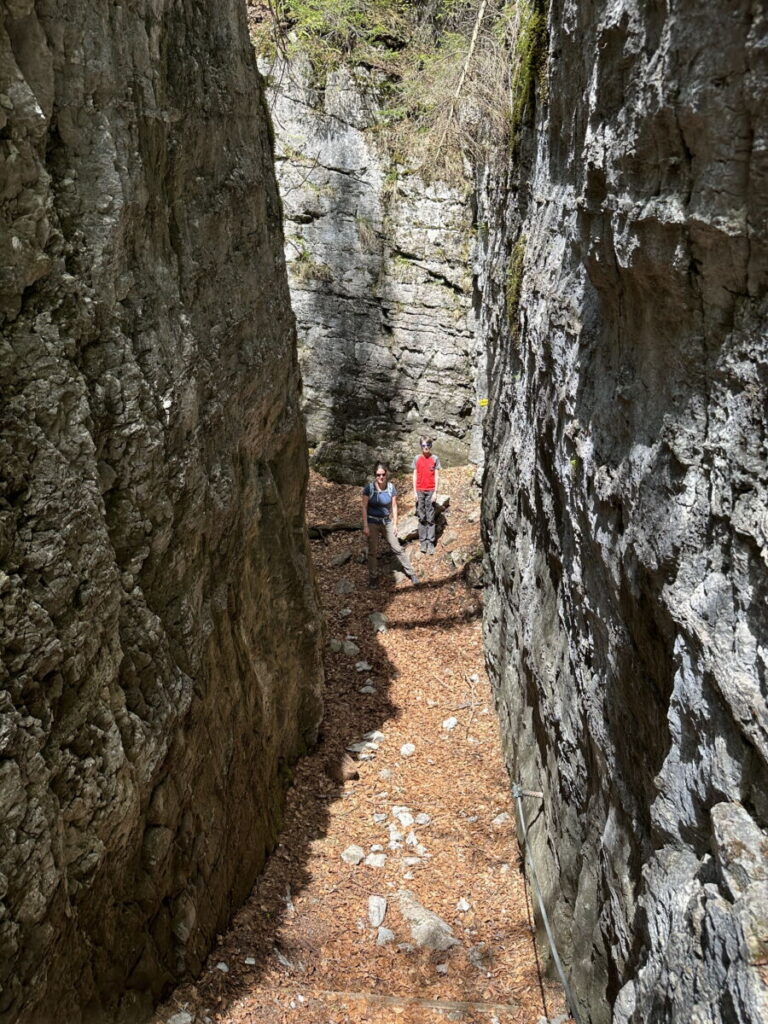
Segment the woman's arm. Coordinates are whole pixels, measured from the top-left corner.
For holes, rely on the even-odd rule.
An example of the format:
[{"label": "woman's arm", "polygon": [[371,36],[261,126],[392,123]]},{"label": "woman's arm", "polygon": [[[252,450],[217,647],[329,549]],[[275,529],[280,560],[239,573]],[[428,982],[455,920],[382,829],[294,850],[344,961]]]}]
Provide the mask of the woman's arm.
[{"label": "woman's arm", "polygon": [[369,534],[369,529],[367,515],[368,502],[369,500],[367,495],[363,492],[362,499],[362,510],[363,530],[363,534],[367,537]]},{"label": "woman's arm", "polygon": [[393,495],[392,500],[391,506],[392,512],[391,511],[392,524],[396,532],[397,526],[398,515],[397,502],[397,497]]}]

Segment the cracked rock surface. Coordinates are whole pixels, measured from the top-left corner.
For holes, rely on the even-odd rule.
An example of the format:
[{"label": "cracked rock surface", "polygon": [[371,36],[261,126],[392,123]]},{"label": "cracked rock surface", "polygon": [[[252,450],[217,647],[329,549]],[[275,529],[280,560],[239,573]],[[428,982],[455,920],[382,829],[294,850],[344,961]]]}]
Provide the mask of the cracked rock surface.
[{"label": "cracked rock surface", "polygon": [[309,84],[309,70],[296,62],[270,67],[270,106],[275,128],[277,172],[285,209],[286,255],[293,308],[296,313],[307,428],[315,466],[332,479],[356,483],[383,454],[398,468],[409,468],[421,434],[432,435],[443,466],[462,464],[480,452],[477,422],[475,315],[472,308],[472,280],[467,270],[472,231],[470,204],[461,190],[425,180],[392,163],[372,130],[378,117],[374,85],[366,89],[345,68],[329,73],[323,91]]},{"label": "cracked rock surface", "polygon": [[[741,0],[720,8],[679,2],[661,6],[609,0],[586,5],[567,0],[551,7],[546,73],[548,99],[539,98],[535,127],[520,139],[520,173],[496,169],[485,179],[478,218],[491,226],[477,265],[483,294],[482,324],[490,361],[484,505],[488,590],[485,624],[487,651],[514,780],[546,794],[531,837],[554,923],[583,1013],[596,1024],[689,1021],[753,1024],[766,1019],[768,718],[765,669],[768,646],[768,495],[766,315],[768,136],[765,5]],[[516,245],[523,267],[518,308],[509,325],[501,302]]]},{"label": "cracked rock surface", "polygon": [[249,889],[279,826],[285,765],[312,739],[319,716],[317,614],[302,520],[306,469],[294,332],[282,259],[280,205],[272,170],[270,134],[242,9],[234,1],[200,8],[157,0],[131,3],[15,0],[0,7],[0,390],[0,648],[0,1022],[141,1020],[163,988],[200,965],[214,936]]}]

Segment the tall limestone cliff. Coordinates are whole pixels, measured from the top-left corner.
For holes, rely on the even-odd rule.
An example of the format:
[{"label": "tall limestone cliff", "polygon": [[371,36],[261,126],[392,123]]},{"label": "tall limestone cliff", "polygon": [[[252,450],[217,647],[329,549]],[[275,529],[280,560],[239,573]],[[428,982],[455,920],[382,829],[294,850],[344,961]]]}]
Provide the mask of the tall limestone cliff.
[{"label": "tall limestone cliff", "polygon": [[543,803],[529,803],[535,857],[584,1019],[619,1024],[754,1024],[768,1018],[765,966],[768,961],[768,485],[766,287],[768,264],[768,18],[764,2],[717,3],[555,0],[551,5],[535,122],[519,141],[517,171],[495,171],[484,180],[478,219],[490,225],[478,258],[489,369],[484,528],[488,551],[487,652],[514,779],[545,794]]},{"label": "tall limestone cliff", "polygon": [[472,279],[467,270],[473,236],[470,188],[427,181],[423,175],[397,161],[380,138],[381,103],[373,80],[359,67],[352,70],[344,66],[326,73],[322,89],[314,85],[310,65],[297,61],[280,61],[269,66],[270,105],[275,127],[278,178],[285,207],[286,255],[292,302],[296,312],[307,427],[314,465],[331,478],[355,483],[371,471],[372,461],[383,456],[399,468],[409,467],[423,433],[433,437],[443,465],[463,464],[481,456],[476,383],[478,364]]},{"label": "tall limestone cliff", "polygon": [[303,522],[306,459],[294,334],[282,253],[281,210],[273,173],[270,130],[240,2],[193,4],[167,0],[6,0],[0,6],[0,597],[0,1021],[28,1024],[139,1020],[165,985],[200,966],[212,938],[247,891],[277,832],[287,766],[314,735],[319,714],[318,616]]}]

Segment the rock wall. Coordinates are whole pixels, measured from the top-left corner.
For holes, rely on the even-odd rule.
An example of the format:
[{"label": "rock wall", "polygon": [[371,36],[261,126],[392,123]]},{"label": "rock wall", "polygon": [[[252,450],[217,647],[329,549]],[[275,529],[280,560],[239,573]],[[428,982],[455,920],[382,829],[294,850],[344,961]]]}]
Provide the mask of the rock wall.
[{"label": "rock wall", "polygon": [[[556,0],[550,5],[548,48],[533,130],[524,137],[516,170],[496,169],[483,180],[478,220],[490,225],[477,260],[483,293],[482,326],[489,357],[490,402],[485,441],[484,525],[490,583],[484,627],[513,779],[545,793],[543,804],[528,802],[536,860],[584,1019],[618,1024],[748,1022],[768,1020],[768,707],[765,682],[768,641],[768,486],[766,293],[768,188],[768,22],[764,3],[737,0],[727,5]],[[515,261],[523,257],[518,306]]]},{"label": "rock wall", "polygon": [[306,464],[294,330],[282,257],[281,210],[273,173],[270,131],[240,3],[182,4],[166,0],[8,0],[0,6],[0,318],[0,595],[0,1021],[36,1024],[139,1020],[165,986],[200,965],[212,938],[247,892],[277,831],[287,766],[314,734],[319,714],[318,614],[303,523]]},{"label": "rock wall", "polygon": [[398,467],[409,466],[423,432],[432,435],[443,465],[467,463],[477,417],[475,317],[472,306],[473,286],[467,268],[473,229],[469,192],[426,181],[402,165],[393,164],[377,132],[378,102],[375,88],[355,80],[346,68],[329,74],[323,90],[311,86],[309,70],[295,62],[270,68],[270,103],[276,135],[277,173],[285,209],[286,255],[293,308],[296,314],[308,436],[316,466],[334,479],[355,483],[371,471],[372,461],[383,456]]}]

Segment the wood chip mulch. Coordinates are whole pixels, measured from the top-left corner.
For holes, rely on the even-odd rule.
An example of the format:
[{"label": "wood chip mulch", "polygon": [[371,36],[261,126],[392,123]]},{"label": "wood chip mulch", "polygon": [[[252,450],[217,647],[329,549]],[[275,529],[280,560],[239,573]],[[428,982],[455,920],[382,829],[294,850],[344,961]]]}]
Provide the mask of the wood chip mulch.
[{"label": "wood chip mulch", "polygon": [[[152,1019],[161,1024],[185,1009],[197,1024],[429,1024],[448,1020],[494,1024],[530,1024],[565,1013],[561,990],[541,974],[515,832],[514,813],[482,651],[481,591],[469,586],[462,563],[480,550],[477,496],[466,467],[443,471],[441,490],[451,495],[434,556],[421,556],[416,542],[408,550],[422,583],[394,582],[395,564],[382,559],[382,585],[368,590],[362,533],[333,533],[312,542],[315,570],[326,622],[325,715],[319,747],[296,766],[280,841],[252,893],[214,949],[198,982],[179,987]],[[399,912],[396,894],[403,887],[450,925],[459,943],[443,954],[415,947],[408,925]],[[333,484],[311,475],[307,524],[359,519],[360,488]],[[394,932],[394,940],[380,947],[368,919],[368,896],[381,895],[389,901],[382,926]],[[346,864],[340,854],[352,844],[387,855],[384,867]],[[385,735],[366,761],[344,749],[376,729]],[[392,816],[396,806],[429,815],[429,824],[400,827]],[[401,519],[413,509],[407,479],[397,480]],[[330,641],[350,639],[361,650],[357,656],[331,651]],[[375,610],[386,615],[387,632],[376,634],[368,617]],[[403,835],[401,847],[389,848],[392,825]],[[342,580],[354,585],[350,594],[336,592]],[[361,660],[371,664],[370,672],[355,670]],[[416,748],[409,757],[400,752],[406,743]],[[459,721],[451,730],[442,726],[449,717]],[[375,693],[359,693],[367,684]]]}]

